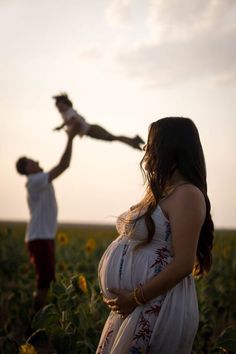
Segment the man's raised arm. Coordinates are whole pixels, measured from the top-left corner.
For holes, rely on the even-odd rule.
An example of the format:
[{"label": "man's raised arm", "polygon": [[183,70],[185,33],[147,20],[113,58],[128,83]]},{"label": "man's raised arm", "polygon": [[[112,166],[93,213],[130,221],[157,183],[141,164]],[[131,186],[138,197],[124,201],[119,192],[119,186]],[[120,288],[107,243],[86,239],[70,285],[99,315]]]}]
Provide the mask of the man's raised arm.
[{"label": "man's raised arm", "polygon": [[49,178],[49,182],[51,182],[51,181],[59,176],[69,167],[71,159],[72,151],[73,140],[76,135],[77,135],[78,131],[78,127],[75,123],[74,125],[72,125],[67,133],[68,134],[68,138],[67,142],[66,147],[62,156],[58,164],[58,165],[53,168],[48,172]]}]

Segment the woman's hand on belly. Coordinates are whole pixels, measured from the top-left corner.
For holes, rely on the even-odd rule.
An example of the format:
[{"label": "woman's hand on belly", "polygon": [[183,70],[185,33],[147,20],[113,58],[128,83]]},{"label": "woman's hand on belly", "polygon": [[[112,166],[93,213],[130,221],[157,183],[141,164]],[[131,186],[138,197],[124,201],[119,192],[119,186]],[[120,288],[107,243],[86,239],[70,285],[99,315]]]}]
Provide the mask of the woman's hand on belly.
[{"label": "woman's hand on belly", "polygon": [[109,293],[110,291],[115,296],[111,298],[107,298],[103,296],[103,300],[105,304],[109,307],[109,309],[123,316],[124,317],[128,316],[129,314],[133,312],[137,305],[135,301],[133,296],[133,292],[131,292],[124,290],[109,289]]}]

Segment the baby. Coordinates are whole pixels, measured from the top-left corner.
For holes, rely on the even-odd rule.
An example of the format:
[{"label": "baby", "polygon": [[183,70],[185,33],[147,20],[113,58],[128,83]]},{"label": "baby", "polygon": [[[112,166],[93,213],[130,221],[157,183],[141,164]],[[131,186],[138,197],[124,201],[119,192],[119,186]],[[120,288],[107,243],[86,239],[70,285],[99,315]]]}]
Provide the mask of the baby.
[{"label": "baby", "polygon": [[73,105],[66,93],[52,97],[55,99],[55,104],[61,115],[63,119],[64,123],[53,130],[59,130],[66,126],[67,126],[67,129],[70,129],[70,125],[75,122],[77,123],[79,128],[78,130],[78,134],[81,138],[85,135],[89,136],[93,138],[108,141],[114,141],[116,140],[124,143],[136,149],[142,150],[140,145],[145,143],[137,134],[134,138],[123,136],[117,136],[112,134],[105,129],[99,125],[93,124],[89,124],[77,111],[73,109]]},{"label": "baby", "polygon": [[66,94],[61,95],[52,97],[56,100],[56,106],[61,114],[62,117],[64,122],[63,124],[53,129],[55,130],[59,130],[66,126],[68,130],[73,122],[77,121],[79,128],[78,134],[81,138],[82,137],[87,134],[90,128],[90,124],[88,124],[84,118],[80,115],[79,115],[77,111],[73,109],[73,107],[72,102],[71,102]]}]

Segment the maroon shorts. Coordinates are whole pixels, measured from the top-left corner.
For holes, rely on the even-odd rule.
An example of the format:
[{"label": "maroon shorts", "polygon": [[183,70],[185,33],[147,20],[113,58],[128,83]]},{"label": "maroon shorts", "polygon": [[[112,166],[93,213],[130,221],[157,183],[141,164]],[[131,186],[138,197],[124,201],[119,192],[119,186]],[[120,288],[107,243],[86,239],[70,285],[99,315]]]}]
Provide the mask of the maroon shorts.
[{"label": "maroon shorts", "polygon": [[54,240],[50,239],[45,240],[41,239],[30,241],[26,243],[30,256],[30,260],[35,268],[36,273],[37,287],[39,289],[49,289],[51,281],[55,281],[55,244]]}]

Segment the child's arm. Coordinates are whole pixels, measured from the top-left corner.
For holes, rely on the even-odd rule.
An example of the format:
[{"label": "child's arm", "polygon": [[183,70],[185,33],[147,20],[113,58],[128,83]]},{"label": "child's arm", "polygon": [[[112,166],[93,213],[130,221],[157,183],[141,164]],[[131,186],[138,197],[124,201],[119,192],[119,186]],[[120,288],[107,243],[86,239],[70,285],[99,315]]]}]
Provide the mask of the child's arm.
[{"label": "child's arm", "polygon": [[68,124],[64,122],[64,123],[59,126],[58,126],[53,129],[54,131],[58,131],[65,127],[65,126]]}]

